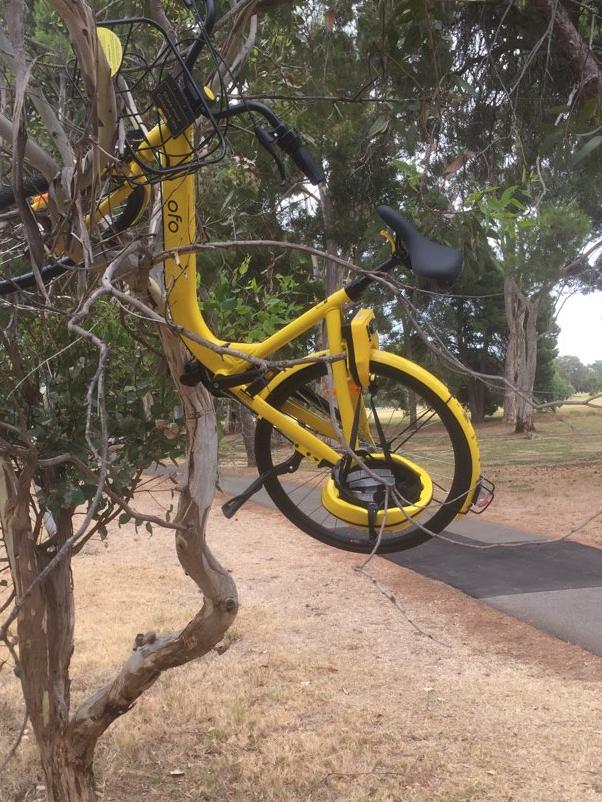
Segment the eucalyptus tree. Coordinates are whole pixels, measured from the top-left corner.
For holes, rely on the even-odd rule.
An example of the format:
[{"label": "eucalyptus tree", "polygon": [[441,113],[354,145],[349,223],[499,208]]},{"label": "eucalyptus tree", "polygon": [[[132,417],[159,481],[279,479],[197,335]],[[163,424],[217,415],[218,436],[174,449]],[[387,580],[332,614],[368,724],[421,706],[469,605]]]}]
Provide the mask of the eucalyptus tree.
[{"label": "eucalyptus tree", "polygon": [[[507,390],[507,413],[512,422],[519,407],[518,431],[529,426],[537,336],[555,337],[537,318],[542,299],[567,281],[593,286],[586,260],[577,258],[589,241],[602,233],[598,185],[602,167],[598,82],[601,23],[596,7],[574,3],[427,4],[417,0],[392,0],[378,4],[341,2],[335,7],[315,2],[281,7],[266,29],[270,50],[256,49],[248,70],[256,94],[282,104],[316,140],[328,169],[328,216],[317,214],[322,197],[287,219],[288,227],[345,257],[371,255],[370,236],[375,233],[373,206],[384,201],[408,211],[425,232],[460,246],[466,254],[467,276],[458,294],[475,295],[481,287],[483,314],[496,324],[493,340],[483,339],[481,347],[489,352],[472,361],[496,370],[495,355],[508,351],[506,378],[515,389]],[[545,278],[547,249],[543,237],[530,237],[530,264],[516,264],[524,242],[512,253],[506,237],[507,264],[501,256],[498,237],[507,219],[517,216],[516,199],[533,225],[541,205],[570,208],[572,219],[589,216],[591,224],[580,225],[560,246]],[[456,333],[474,318],[465,314],[468,304],[448,305],[447,332],[453,347]],[[497,264],[499,290],[506,293],[507,322],[501,318],[495,292],[483,292],[493,263]],[[519,353],[525,365],[521,378],[515,364]],[[527,314],[529,288],[537,294]],[[475,378],[465,384],[474,397]],[[474,197],[487,197],[488,204],[474,203]],[[563,265],[560,251],[566,245]]]},{"label": "eucalyptus tree", "polygon": [[[235,617],[238,604],[234,580],[212,555],[205,539],[207,512],[213,499],[217,466],[215,414],[212,399],[202,385],[191,387],[179,382],[188,356],[165,316],[163,295],[153,279],[156,216],[144,217],[131,232],[119,231],[108,218],[88,227],[84,214],[106,188],[106,174],[116,149],[125,147],[124,120],[110,66],[97,38],[94,11],[84,0],[51,0],[47,7],[10,0],[0,11],[1,133],[0,172],[3,188],[14,196],[17,207],[0,218],[3,280],[31,269],[39,280],[39,269],[58,251],[75,265],[50,285],[14,294],[0,309],[2,351],[0,355],[0,519],[2,534],[0,642],[14,661],[37,745],[50,802],[91,802],[95,800],[94,755],[97,742],[115,719],[125,714],[164,671],[204,655],[220,641]],[[108,524],[114,519],[137,526],[162,526],[174,531],[181,567],[203,592],[203,605],[178,632],[132,636],[134,649],[109,681],[74,710],[70,696],[75,611],[70,562],[91,536],[106,537]],[[184,447],[186,452],[176,513],[171,520],[143,514],[132,505],[132,492],[144,469],[158,459],[174,455]],[[233,59],[244,41],[252,7],[246,4],[244,15],[231,14],[220,35]],[[49,184],[47,207],[33,213],[24,188],[30,168]],[[186,37],[186,8],[173,6],[168,23],[177,37]],[[144,49],[153,45],[151,36],[130,41],[138,64],[144,64]],[[150,3],[150,14],[160,14],[159,3]],[[145,55],[155,65],[156,51]]]}]

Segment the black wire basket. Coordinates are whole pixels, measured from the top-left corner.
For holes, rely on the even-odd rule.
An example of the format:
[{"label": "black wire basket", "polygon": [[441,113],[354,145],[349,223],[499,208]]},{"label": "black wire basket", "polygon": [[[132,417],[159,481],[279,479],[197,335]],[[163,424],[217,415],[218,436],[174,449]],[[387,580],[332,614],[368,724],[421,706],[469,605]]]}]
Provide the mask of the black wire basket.
[{"label": "black wire basket", "polygon": [[[209,88],[200,85],[186,65],[180,51],[186,48],[186,43],[172,42],[167,32],[153,20],[142,17],[102,21],[98,27],[112,30],[120,41],[122,50],[118,64],[113,67],[119,119],[119,157],[140,165],[142,178],[136,178],[136,183],[146,180],[151,183],[176,175],[191,172],[220,160],[225,154],[225,140],[220,126],[212,114],[220,108],[219,103]],[[152,145],[152,157],[145,145],[147,133],[162,122],[168,129],[162,142]],[[169,137],[181,136],[187,145],[178,152],[177,159],[170,158],[164,146]]]}]

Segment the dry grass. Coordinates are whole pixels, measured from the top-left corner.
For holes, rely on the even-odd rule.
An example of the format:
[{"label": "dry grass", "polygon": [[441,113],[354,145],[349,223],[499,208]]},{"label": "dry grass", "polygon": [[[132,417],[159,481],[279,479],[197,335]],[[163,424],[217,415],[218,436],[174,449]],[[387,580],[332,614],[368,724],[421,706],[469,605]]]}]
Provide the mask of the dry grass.
[{"label": "dry grass", "polygon": [[559,465],[501,465],[486,467],[484,474],[496,484],[496,498],[481,520],[501,523],[527,532],[540,533],[551,538],[565,535],[598,511],[598,515],[571,538],[602,549],[602,463]]},{"label": "dry grass", "polygon": [[[370,567],[424,627],[450,646],[418,636],[366,579],[351,571],[358,557],[326,549],[295,530],[276,513],[251,505],[231,522],[215,513],[210,528],[217,553],[236,576],[243,604],[226,652],[169,673],[109,732],[98,749],[97,770],[105,802],[263,801],[428,802],[588,802],[602,799],[599,760],[602,748],[601,661],[576,648],[560,643],[442,586],[378,559]],[[105,681],[128,653],[137,631],[177,626],[199,605],[199,596],[177,566],[169,533],[137,537],[127,528],[113,533],[108,550],[96,543],[74,565],[78,608],[74,693],[77,700]],[[0,798],[8,802],[31,787],[37,777],[35,754],[29,739],[0,782]],[[20,715],[16,680],[5,670],[0,673],[0,749],[6,750]],[[147,495],[137,502],[157,512],[157,504]],[[180,779],[169,775],[175,768],[186,772]]]}]

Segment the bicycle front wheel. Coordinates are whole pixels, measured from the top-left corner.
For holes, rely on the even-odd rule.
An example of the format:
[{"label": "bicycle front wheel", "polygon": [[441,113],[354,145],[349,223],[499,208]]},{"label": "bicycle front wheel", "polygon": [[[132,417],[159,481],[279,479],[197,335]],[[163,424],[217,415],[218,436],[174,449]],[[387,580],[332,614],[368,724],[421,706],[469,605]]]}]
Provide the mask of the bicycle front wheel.
[{"label": "bicycle front wheel", "polygon": [[[460,414],[429,386],[400,368],[374,361],[370,367],[373,379],[364,399],[368,426],[360,436],[360,447],[365,453],[382,452],[381,431],[393,460],[402,458],[429,475],[433,493],[418,512],[395,522],[384,526],[379,549],[380,553],[399,551],[416,546],[443,530],[465,506],[474,490],[479,468]],[[303,531],[323,542],[341,549],[363,553],[371,552],[375,545],[374,528],[348,523],[330,512],[323,504],[324,487],[331,477],[331,467],[318,468],[312,460],[304,459],[295,474],[270,477],[265,483],[265,488],[275,504],[290,521]],[[266,401],[279,410],[289,402],[293,408],[306,410],[304,426],[324,438],[324,431],[332,430],[325,386],[326,367],[321,363],[301,370],[287,378],[267,396]],[[295,445],[264,419],[257,422],[255,446],[258,469],[261,474],[292,456]],[[337,441],[330,438],[329,443],[337,450]],[[392,499],[388,507],[396,507]]]}]

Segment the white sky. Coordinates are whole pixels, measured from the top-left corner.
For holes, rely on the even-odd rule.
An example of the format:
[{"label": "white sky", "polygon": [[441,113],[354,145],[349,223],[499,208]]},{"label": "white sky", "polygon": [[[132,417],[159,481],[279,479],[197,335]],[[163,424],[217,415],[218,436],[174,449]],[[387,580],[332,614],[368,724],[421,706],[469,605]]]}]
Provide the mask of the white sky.
[{"label": "white sky", "polygon": [[587,295],[576,295],[567,300],[559,315],[557,322],[561,330],[558,340],[559,355],[575,355],[586,365],[602,359],[602,292],[597,292]]}]

